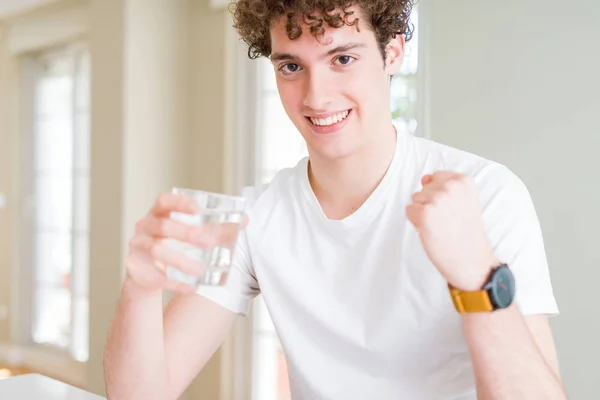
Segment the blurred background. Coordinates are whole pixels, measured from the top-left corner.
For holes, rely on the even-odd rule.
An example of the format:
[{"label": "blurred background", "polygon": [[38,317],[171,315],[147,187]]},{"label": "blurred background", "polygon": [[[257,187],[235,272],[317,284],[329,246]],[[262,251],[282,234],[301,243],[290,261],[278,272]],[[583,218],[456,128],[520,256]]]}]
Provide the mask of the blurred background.
[{"label": "blurred background", "polygon": [[[235,34],[225,0],[0,0],[0,379],[29,372],[37,372],[99,394],[104,394],[102,359],[107,329],[120,292],[125,252],[136,221],[148,210],[158,193],[179,186],[238,194],[242,187],[268,181],[279,169],[293,165],[306,154],[306,147],[281,107],[269,61],[247,59],[247,50]],[[408,46],[403,72],[393,79],[392,117],[409,132],[470,151],[508,165],[528,185],[542,224],[554,287],[562,315],[552,319],[564,380],[571,399],[594,399],[600,391],[598,370],[600,326],[595,292],[599,281],[600,169],[600,77],[600,3],[594,0],[546,0],[466,1],[421,0],[414,14],[416,34]],[[182,399],[289,400],[285,360],[265,306],[258,297],[250,316],[240,322]]]}]

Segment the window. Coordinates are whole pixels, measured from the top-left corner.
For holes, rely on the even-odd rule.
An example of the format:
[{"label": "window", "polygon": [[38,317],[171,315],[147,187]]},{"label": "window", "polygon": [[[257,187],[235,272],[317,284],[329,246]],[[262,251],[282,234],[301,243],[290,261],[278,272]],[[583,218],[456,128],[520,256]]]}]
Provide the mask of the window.
[{"label": "window", "polygon": [[412,39],[405,45],[405,58],[400,73],[392,78],[391,89],[391,101],[392,117],[398,126],[405,131],[411,134],[415,134],[418,127],[417,121],[419,112],[418,108],[419,104],[417,100],[419,83],[418,69],[419,65],[419,24],[418,7],[414,7],[411,17],[411,20],[414,25],[414,31]]},{"label": "window", "polygon": [[[308,154],[304,140],[285,113],[277,92],[273,67],[269,60],[262,58],[258,61],[258,92],[256,147],[257,151],[256,180],[258,184],[270,181],[279,170],[294,166],[300,159]],[[253,304],[253,325],[252,400],[290,400],[285,357],[262,297],[258,297]],[[391,101],[392,117],[400,128],[411,134],[416,133],[418,109],[417,97],[418,79],[418,10],[414,9],[412,19],[416,31],[411,41],[406,46],[405,60],[401,72],[392,79],[392,92]]]},{"label": "window", "polygon": [[32,107],[31,111],[32,125],[30,186],[33,202],[30,224],[30,239],[26,242],[32,245],[31,272],[33,288],[30,321],[30,339],[35,343],[51,346],[67,352],[77,361],[87,361],[89,354],[88,338],[89,316],[88,294],[90,151],[90,105],[89,98],[90,62],[88,53],[83,46],[75,46],[30,57],[27,61],[32,79]]},{"label": "window", "polygon": [[[258,88],[257,127],[256,144],[258,164],[255,169],[257,173],[257,184],[269,182],[280,169],[294,166],[300,159],[308,154],[305,142],[285,113],[277,91],[273,67],[268,59],[261,58],[256,61],[258,65]],[[262,297],[258,297],[254,302],[253,307],[252,390],[252,400],[287,400],[291,398],[288,385],[287,367],[284,354]]]}]

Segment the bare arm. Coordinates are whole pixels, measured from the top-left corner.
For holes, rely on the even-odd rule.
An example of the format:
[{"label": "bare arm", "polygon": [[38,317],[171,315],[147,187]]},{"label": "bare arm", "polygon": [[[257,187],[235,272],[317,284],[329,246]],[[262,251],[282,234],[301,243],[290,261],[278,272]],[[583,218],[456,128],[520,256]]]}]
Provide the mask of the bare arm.
[{"label": "bare arm", "polygon": [[560,377],[556,353],[550,329],[546,317],[542,315],[523,317],[514,305],[506,309],[488,313],[463,314],[463,324],[474,367],[479,400],[514,399],[529,399],[562,400],[567,399]]},{"label": "bare arm", "polygon": [[183,392],[221,344],[232,327],[237,317],[235,313],[197,294],[180,295],[169,303],[165,311],[164,337],[167,370],[172,398],[176,399]]},{"label": "bare arm", "polygon": [[[509,308],[488,313],[463,313],[463,326],[474,368],[479,400],[531,399],[564,400],[566,396],[559,376],[555,350],[546,318],[542,316],[523,317],[515,305]],[[466,291],[480,291],[492,268],[501,264],[489,239],[484,221],[479,189],[473,177],[447,171],[439,171],[431,175],[425,175],[422,179],[423,189],[413,195],[413,202],[407,206],[407,216],[418,231],[422,243],[430,259],[451,286]],[[508,183],[504,183],[505,199],[518,199],[513,203],[505,203],[495,211],[497,218],[512,214],[517,216],[516,223],[506,225],[494,244],[496,249],[503,240],[518,238],[518,244],[513,244],[503,251],[503,256],[515,260],[515,253],[530,251],[543,252],[536,215],[525,187],[520,181],[510,178]]]},{"label": "bare arm", "polygon": [[[200,246],[207,242],[218,243],[220,239],[208,232],[172,221],[168,217],[171,211],[195,212],[191,200],[170,194],[161,196],[149,214],[138,223],[135,236],[130,243],[130,250],[126,260],[127,274],[122,293],[109,333],[105,351],[104,365],[106,389],[110,400],[161,400],[176,399],[200,370],[222,342],[235,320],[236,314],[194,293],[192,287],[168,279],[162,265],[172,265],[190,274],[202,275],[202,266],[165,245],[163,239],[170,238],[188,242]],[[162,295],[165,288],[181,293],[163,311]]]},{"label": "bare arm", "polygon": [[112,322],[105,349],[104,368],[106,388],[108,399],[138,399],[145,398],[149,399],[168,398],[164,395],[168,392],[167,373],[163,341],[162,291],[150,293],[136,286],[136,284],[126,280],[117,310]]},{"label": "bare arm", "polygon": [[195,293],[179,295],[168,304],[163,317],[162,308],[162,301],[160,293],[146,293],[131,282],[126,282],[121,300],[108,339],[105,357],[105,373],[108,398],[117,400],[122,399],[132,400],[139,399],[177,399],[210,358],[224,339],[235,321],[236,314]]}]

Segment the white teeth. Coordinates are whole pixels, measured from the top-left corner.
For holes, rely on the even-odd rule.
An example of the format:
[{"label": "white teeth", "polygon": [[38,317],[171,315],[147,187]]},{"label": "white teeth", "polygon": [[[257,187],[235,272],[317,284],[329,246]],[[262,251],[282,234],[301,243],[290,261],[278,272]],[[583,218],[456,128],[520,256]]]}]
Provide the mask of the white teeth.
[{"label": "white teeth", "polygon": [[349,111],[343,111],[345,112],[337,113],[325,119],[315,118],[310,118],[311,122],[315,125],[320,126],[328,126],[341,121],[347,117],[349,113]]}]

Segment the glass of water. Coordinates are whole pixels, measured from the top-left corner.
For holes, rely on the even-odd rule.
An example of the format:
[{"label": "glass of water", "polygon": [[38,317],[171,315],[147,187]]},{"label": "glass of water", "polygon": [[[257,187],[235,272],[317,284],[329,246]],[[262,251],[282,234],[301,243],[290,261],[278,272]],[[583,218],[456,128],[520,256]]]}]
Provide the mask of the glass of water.
[{"label": "glass of water", "polygon": [[172,193],[188,196],[193,199],[200,209],[198,214],[188,214],[175,212],[171,213],[170,219],[183,223],[204,228],[215,235],[218,239],[214,245],[206,247],[200,247],[174,240],[169,240],[168,244],[173,248],[183,253],[187,256],[201,263],[204,267],[203,275],[199,277],[187,274],[172,266],[167,266],[167,276],[171,279],[194,286],[205,285],[222,285],[226,283],[233,257],[241,224],[243,220],[246,202],[244,198],[240,197],[197,190],[178,188],[173,188]]}]

